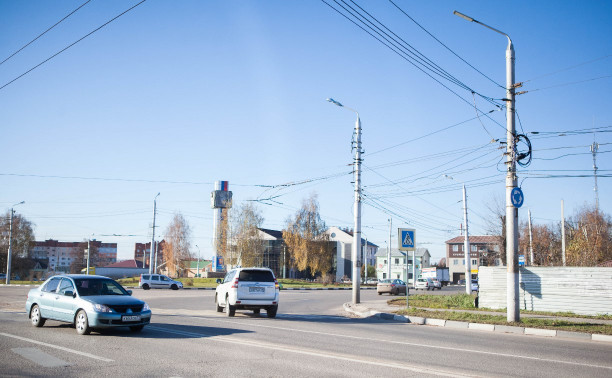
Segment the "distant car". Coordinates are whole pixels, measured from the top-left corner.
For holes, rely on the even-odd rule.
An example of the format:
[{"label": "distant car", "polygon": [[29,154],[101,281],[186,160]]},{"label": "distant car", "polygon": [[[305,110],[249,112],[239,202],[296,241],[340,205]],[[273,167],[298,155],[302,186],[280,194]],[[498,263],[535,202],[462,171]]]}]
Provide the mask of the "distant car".
[{"label": "distant car", "polygon": [[436,279],[432,279],[433,284],[432,291],[433,289],[437,289],[441,290],[442,286],[442,285],[440,281]]},{"label": "distant car", "polygon": [[463,279],[462,279],[458,281],[458,284],[461,285],[465,285],[466,281]]},{"label": "distant car", "polygon": [[145,290],[148,290],[152,288],[157,288],[177,290],[183,288],[182,282],[173,280],[165,275],[157,274],[141,274],[139,282],[139,287]]},{"label": "distant car", "polygon": [[221,283],[217,286],[215,294],[215,306],[217,312],[225,312],[226,316],[233,317],[236,310],[252,310],[254,314],[259,314],[261,310],[265,308],[268,318],[276,318],[279,302],[279,295],[280,287],[271,269],[265,268],[236,268],[228,272]]},{"label": "distant car", "polygon": [[426,290],[435,289],[434,284],[431,278],[418,278],[416,281],[415,285],[415,289],[421,289]]},{"label": "distant car", "polygon": [[107,277],[92,275],[58,275],[50,278],[39,287],[30,290],[27,297],[25,308],[34,327],[42,327],[47,319],[60,321],[74,324],[78,334],[85,335],[90,333],[94,329],[121,327],[128,327],[135,332],[141,331],[145,325],[150,323],[152,313],[147,303],[131,296],[132,292],[126,290],[117,282]]},{"label": "distant car", "polygon": [[386,279],[380,280],[377,284],[377,291],[378,295],[382,295],[384,293],[388,293],[391,295],[406,294],[407,286],[402,280],[398,279]]},{"label": "distant car", "polygon": [[471,283],[471,290],[474,291],[479,291],[479,287],[478,280],[472,280]]},{"label": "distant car", "polygon": [[378,279],[377,279],[370,278],[365,281],[365,284],[376,284],[378,283]]}]

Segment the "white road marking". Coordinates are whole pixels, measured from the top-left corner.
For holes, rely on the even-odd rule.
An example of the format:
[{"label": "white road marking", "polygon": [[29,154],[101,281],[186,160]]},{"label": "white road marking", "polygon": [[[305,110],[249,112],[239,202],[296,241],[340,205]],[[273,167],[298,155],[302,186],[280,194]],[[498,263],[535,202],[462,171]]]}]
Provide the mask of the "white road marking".
[{"label": "white road marking", "polygon": [[423,374],[431,374],[451,377],[466,376],[459,373],[433,369],[426,367],[413,365],[401,364],[389,361],[379,361],[367,360],[362,357],[358,358],[354,358],[347,355],[326,353],[318,352],[313,350],[288,346],[280,346],[259,341],[253,341],[226,336],[220,336],[207,334],[165,329],[165,328],[150,326],[147,329],[190,337],[196,337],[209,336],[207,340],[235,344],[243,346],[247,345],[259,348],[264,348],[282,352],[293,353],[312,356],[322,358],[346,361],[353,363],[358,363],[388,368],[392,368],[410,371]]},{"label": "white road marking", "polygon": [[322,335],[336,337],[341,337],[372,342],[386,343],[417,347],[468,353],[487,355],[493,356],[528,360],[537,361],[557,363],[576,366],[591,367],[612,370],[612,366],[593,365],[586,363],[581,363],[564,360],[560,360],[521,355],[494,352],[463,348],[459,347],[447,347],[435,345],[380,339],[375,339],[368,337],[364,337],[307,330],[266,325],[248,323],[237,319],[233,320],[224,320],[214,317],[205,319],[219,322],[232,324],[238,322],[242,324],[254,327],[258,327],[274,329],[293,332],[297,332]]},{"label": "white road marking", "polygon": [[94,359],[106,362],[113,362],[114,360],[98,356],[84,352],[82,352],[64,347],[52,344],[42,342],[35,340],[0,332],[0,336],[4,336],[36,344],[56,349],[75,354]]},{"label": "white road marking", "polygon": [[11,350],[17,354],[41,366],[46,367],[51,367],[70,366],[71,364],[67,362],[46,353],[37,348],[12,348]]}]

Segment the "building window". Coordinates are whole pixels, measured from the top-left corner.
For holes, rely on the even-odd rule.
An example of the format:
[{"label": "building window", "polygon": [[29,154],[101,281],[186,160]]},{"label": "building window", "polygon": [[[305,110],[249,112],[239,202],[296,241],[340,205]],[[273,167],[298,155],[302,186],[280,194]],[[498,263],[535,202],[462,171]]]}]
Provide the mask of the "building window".
[{"label": "building window", "polygon": [[455,252],[459,251],[459,245],[453,245],[453,251]]},{"label": "building window", "polygon": [[396,258],[395,260],[395,264],[399,264],[399,258]]},{"label": "building window", "polygon": [[477,264],[477,259],[472,259],[472,265],[476,266]]},{"label": "building window", "polygon": [[387,264],[387,260],[385,260],[387,259],[383,260],[385,265]]},{"label": "building window", "polygon": [[412,265],[413,263],[412,259],[409,259],[408,262],[409,265]]},{"label": "building window", "polygon": [[386,277],[387,273],[383,273],[383,279],[384,279],[388,278]]},{"label": "building window", "polygon": [[471,245],[471,251],[473,252],[477,252],[477,246],[475,245]]},{"label": "building window", "polygon": [[454,265],[458,265],[459,264],[459,260],[457,259],[452,260],[454,261]]}]

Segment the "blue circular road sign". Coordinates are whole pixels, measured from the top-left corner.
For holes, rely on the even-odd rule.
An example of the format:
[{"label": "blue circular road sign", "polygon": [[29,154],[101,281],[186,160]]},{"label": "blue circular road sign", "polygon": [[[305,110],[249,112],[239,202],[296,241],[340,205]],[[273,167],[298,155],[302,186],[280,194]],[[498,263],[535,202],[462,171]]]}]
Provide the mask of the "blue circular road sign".
[{"label": "blue circular road sign", "polygon": [[519,208],[521,207],[524,202],[524,197],[523,193],[521,189],[517,187],[515,187],[511,192],[511,200],[514,207]]}]

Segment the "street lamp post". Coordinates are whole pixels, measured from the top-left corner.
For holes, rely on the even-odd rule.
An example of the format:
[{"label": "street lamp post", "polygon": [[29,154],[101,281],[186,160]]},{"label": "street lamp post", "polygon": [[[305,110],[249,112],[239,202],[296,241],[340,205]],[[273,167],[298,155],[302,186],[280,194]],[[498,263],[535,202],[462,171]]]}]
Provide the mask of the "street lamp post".
[{"label": "street lamp post", "polygon": [[199,267],[200,259],[200,249],[198,245],[195,245],[198,250],[198,254],[197,269],[197,277],[200,277],[200,271]]},{"label": "street lamp post", "polygon": [[[155,231],[156,209],[156,198],[161,194],[159,193],[155,196],[154,201],[154,208],[153,221],[152,234],[151,245],[149,261],[149,274],[155,273],[153,270],[154,257],[155,245]],[[146,252],[146,248],[145,246],[145,250]]]},{"label": "street lamp post", "polygon": [[[465,229],[464,246],[465,271],[466,289],[466,294],[472,295],[471,280],[471,258],[469,237],[468,226],[467,202],[466,189],[465,184],[462,182],[463,192],[463,208]],[[445,175],[446,178],[456,181],[452,176]]]},{"label": "street lamp post", "polygon": [[515,140],[515,88],[521,85],[515,84],[515,54],[512,41],[509,36],[505,33],[476,20],[455,10],[454,14],[468,21],[476,23],[505,36],[508,41],[506,52],[506,98],[503,100],[506,101],[507,119],[506,167],[507,171],[506,180],[506,246],[507,280],[507,322],[518,322],[520,319],[519,308],[519,279],[518,256],[518,209],[512,204],[511,195],[513,189],[517,186]]},{"label": "street lamp post", "polygon": [[352,262],[352,296],[353,304],[360,304],[360,268],[359,253],[361,250],[361,152],[361,124],[359,114],[356,110],[345,106],[331,98],[326,99],[333,104],[347,109],[356,113],[357,117],[355,127],[355,141],[354,176],[355,180],[354,201],[354,230],[351,256]]},{"label": "street lamp post", "polygon": [[14,211],[14,207],[25,203],[25,201],[21,201],[20,203],[14,204],[11,208],[10,212],[9,231],[9,242],[7,256],[7,268],[6,281],[5,281],[7,285],[10,284],[11,271],[12,251],[12,228]]}]

